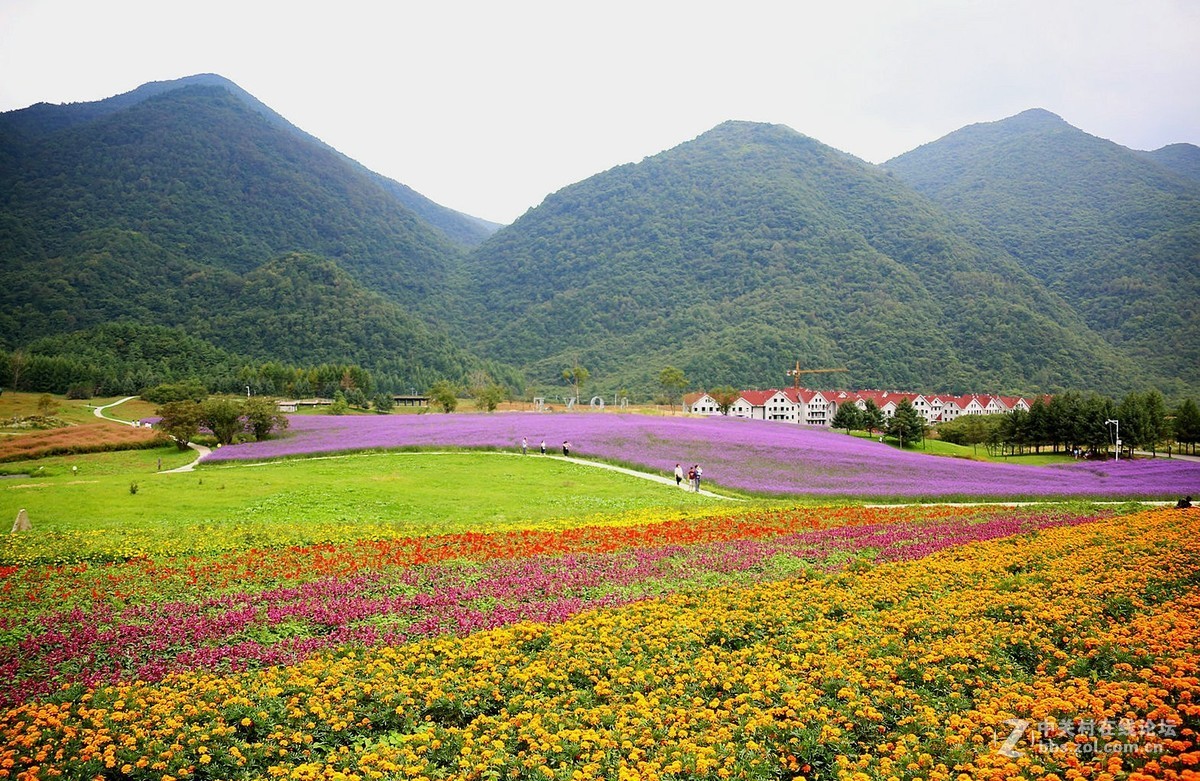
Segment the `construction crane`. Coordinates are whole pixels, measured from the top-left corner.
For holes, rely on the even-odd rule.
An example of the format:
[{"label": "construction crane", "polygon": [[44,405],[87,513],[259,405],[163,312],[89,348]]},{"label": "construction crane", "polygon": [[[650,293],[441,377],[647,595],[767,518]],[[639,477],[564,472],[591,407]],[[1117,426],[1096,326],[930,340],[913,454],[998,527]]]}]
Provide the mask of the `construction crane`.
[{"label": "construction crane", "polygon": [[799,390],[799,378],[801,374],[831,373],[842,372],[848,372],[849,368],[801,369],[798,359],[794,368],[787,370],[787,376],[792,377],[794,390]]}]

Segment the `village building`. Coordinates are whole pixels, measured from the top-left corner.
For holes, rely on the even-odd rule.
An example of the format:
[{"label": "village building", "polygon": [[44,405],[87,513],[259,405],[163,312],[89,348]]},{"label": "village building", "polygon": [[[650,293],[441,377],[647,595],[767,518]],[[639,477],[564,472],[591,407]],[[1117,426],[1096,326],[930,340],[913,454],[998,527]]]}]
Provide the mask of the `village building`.
[{"label": "village building", "polygon": [[705,392],[685,394],[683,401],[685,411],[693,414],[710,415],[720,415],[720,405],[712,396]]},{"label": "village building", "polygon": [[[829,427],[839,406],[848,402],[865,411],[868,401],[872,401],[881,412],[885,420],[894,417],[901,402],[907,400],[928,425],[952,421],[964,415],[987,415],[1006,414],[1016,410],[1029,411],[1030,403],[1025,398],[985,394],[939,395],[875,390],[843,391],[819,391],[803,388],[743,390],[730,408],[727,415],[748,419],[771,420],[816,426]],[[694,393],[685,396],[684,410],[696,414],[712,415],[721,414],[717,402],[708,393]]]}]

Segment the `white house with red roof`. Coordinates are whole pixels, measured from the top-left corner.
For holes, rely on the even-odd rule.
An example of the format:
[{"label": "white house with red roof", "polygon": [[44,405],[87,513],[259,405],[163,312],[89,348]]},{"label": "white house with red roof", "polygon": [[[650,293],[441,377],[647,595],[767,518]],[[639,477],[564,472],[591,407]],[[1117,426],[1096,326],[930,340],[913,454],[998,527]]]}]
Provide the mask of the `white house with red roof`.
[{"label": "white house with red roof", "polygon": [[827,396],[822,392],[801,388],[799,389],[788,389],[783,391],[796,407],[796,421],[809,425],[829,426],[837,407],[833,392]]},{"label": "white house with red roof", "polygon": [[981,400],[979,396],[974,395],[964,396],[959,398],[959,404],[962,415],[982,415],[989,414],[987,411],[987,400]]},{"label": "white house with red roof", "polygon": [[[928,424],[952,421],[963,415],[986,415],[1003,414],[1018,410],[1029,411],[1030,405],[1026,398],[984,394],[936,395],[876,390],[842,391],[818,391],[802,388],[743,390],[730,409],[728,415],[750,419],[773,420],[828,427],[840,405],[850,403],[864,410],[868,400],[873,401],[886,419],[894,416],[901,401],[906,399]],[[709,394],[698,393],[685,396],[685,409],[698,414],[719,414],[719,407]]]},{"label": "white house with red roof", "polygon": [[720,406],[717,401],[706,392],[698,392],[685,395],[683,401],[685,412],[704,415],[720,415]]},{"label": "white house with red roof", "polygon": [[767,414],[768,400],[772,399],[779,391],[771,390],[766,391],[756,390],[746,390],[741,392],[738,398],[731,407],[729,414],[733,416],[751,419],[768,420]]}]

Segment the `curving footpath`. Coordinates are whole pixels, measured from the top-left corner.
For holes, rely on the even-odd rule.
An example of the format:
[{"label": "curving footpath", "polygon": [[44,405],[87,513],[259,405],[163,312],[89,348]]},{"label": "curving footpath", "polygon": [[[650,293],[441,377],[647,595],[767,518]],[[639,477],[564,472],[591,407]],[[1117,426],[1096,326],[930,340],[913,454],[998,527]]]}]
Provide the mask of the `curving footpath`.
[{"label": "curving footpath", "polygon": [[126,425],[134,426],[138,425],[136,421],[129,421],[104,415],[104,410],[120,405],[139,397],[135,396],[128,396],[114,402],[94,408],[94,414],[97,418]]},{"label": "curving footpath", "polygon": [[195,451],[197,454],[196,459],[185,465],[156,473],[158,474],[165,474],[191,472],[212,450],[205,446],[189,442],[188,447]]},{"label": "curving footpath", "polygon": [[[652,473],[642,472],[601,462],[590,461],[573,457],[560,456],[548,454],[546,457],[586,466],[602,468],[676,487],[674,476],[668,477]],[[743,499],[716,494],[702,488],[698,494],[709,497],[733,501],[744,501]],[[687,487],[683,487],[678,490],[688,491]]]}]

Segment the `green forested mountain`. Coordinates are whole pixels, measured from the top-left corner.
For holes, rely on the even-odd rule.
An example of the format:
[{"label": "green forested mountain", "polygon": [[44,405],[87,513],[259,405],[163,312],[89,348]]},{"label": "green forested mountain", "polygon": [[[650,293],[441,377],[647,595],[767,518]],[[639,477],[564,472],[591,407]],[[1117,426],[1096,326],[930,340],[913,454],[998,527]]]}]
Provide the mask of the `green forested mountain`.
[{"label": "green forested mountain", "polygon": [[1114,352],[1130,357],[1169,394],[1200,386],[1200,322],[1195,304],[1200,293],[1200,180],[1188,175],[1189,149],[1143,154],[1082,132],[1049,112],[1033,109],[1006,120],[970,126],[887,162],[884,167],[953,213],[981,225],[998,238],[1023,267],[1076,310],[1091,329],[1105,338]]},{"label": "green forested mountain", "polygon": [[615,386],[649,386],[662,366],[674,364],[699,383],[771,386],[787,382],[783,372],[798,358],[807,366],[849,367],[850,373],[821,379],[859,387],[1053,390],[1065,387],[1123,388],[1141,379],[1136,367],[1113,352],[1061,299],[1050,292],[985,235],[977,242],[945,212],[890,174],[783,127],[731,121],[683,145],[635,164],[618,167],[562,190],[494,236],[468,258],[471,283],[462,320],[466,334],[496,358],[525,367],[546,382],[576,359]]},{"label": "green forested mountain", "polygon": [[130,92],[100,101],[62,105],[41,103],[24,109],[0,114],[0,154],[21,141],[29,141],[48,136],[59,130],[90,123],[133,107],[153,97],[192,86],[213,87],[232,96],[245,109],[249,109],[272,127],[289,135],[306,147],[318,147],[381,186],[405,207],[442,232],[449,238],[465,246],[475,246],[500,227],[496,224],[449,209],[431,201],[405,185],[373,172],[343,155],[294,125],[234,83],[216,74],[200,74],[170,81],[148,83]]},{"label": "green forested mountain", "polygon": [[1185,143],[1178,143],[1168,145],[1153,151],[1139,153],[1178,174],[1200,181],[1200,147]]},{"label": "green forested mountain", "polygon": [[[377,176],[294,128],[238,90],[204,79],[152,85],[109,101],[73,106],[40,106],[0,115],[0,258],[0,347],[15,349],[41,338],[118,320],[185,327],[223,349],[254,359],[292,358],[301,363],[348,359],[397,374],[403,384],[419,383],[426,374],[457,377],[480,363],[452,343],[440,321],[464,250],[407,207],[396,192],[404,186]],[[408,191],[429,212],[441,208]]]},{"label": "green forested mountain", "polygon": [[[784,127],[731,121],[671,150],[566,187],[506,229],[453,212],[331,150],[219,76],[155,83],[105,101],[63,106],[40,105],[0,115],[0,351],[73,356],[108,376],[168,379],[189,367],[229,382],[247,364],[273,360],[295,366],[358,364],[372,370],[383,389],[423,387],[443,377],[461,381],[480,369],[512,387],[562,388],[562,371],[578,362],[592,374],[587,392],[652,392],[662,367],[680,366],[694,385],[779,386],[796,359],[808,367],[849,367],[849,373],[815,378],[822,385],[1029,393],[1079,388],[1115,394],[1154,384],[1170,395],[1197,385],[1195,297],[1200,220],[1192,146],[1138,154],[1082,133],[1043,111],[961,131],[878,168]],[[82,363],[39,363],[61,381]]]}]

